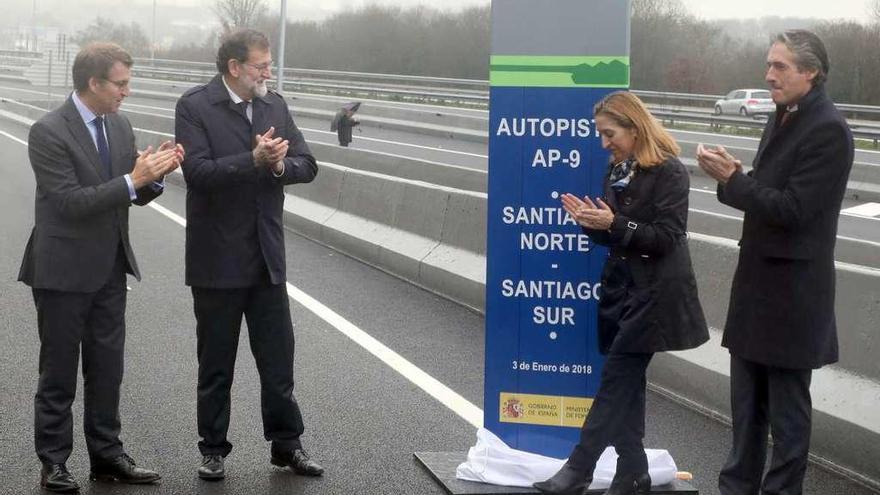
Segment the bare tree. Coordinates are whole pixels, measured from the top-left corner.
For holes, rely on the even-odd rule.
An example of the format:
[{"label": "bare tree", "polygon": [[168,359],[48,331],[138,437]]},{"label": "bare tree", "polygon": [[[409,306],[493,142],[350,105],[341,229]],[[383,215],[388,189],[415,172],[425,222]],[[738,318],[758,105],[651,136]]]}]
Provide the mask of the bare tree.
[{"label": "bare tree", "polygon": [[149,54],[150,41],[142,27],[134,21],[129,24],[115,22],[108,18],[97,17],[92,23],[72,36],[72,40],[79,45],[84,45],[93,41],[108,41],[118,44],[134,56],[145,56]]},{"label": "bare tree", "polygon": [[214,0],[213,10],[220,22],[224,32],[227,32],[233,29],[247,27],[254,27],[259,23],[265,12],[266,8],[264,0]]},{"label": "bare tree", "polygon": [[671,17],[683,17],[689,15],[681,0],[633,0],[632,5],[633,17],[642,18]]},{"label": "bare tree", "polygon": [[868,0],[868,9],[869,13],[873,18],[876,23],[880,23],[880,0]]}]

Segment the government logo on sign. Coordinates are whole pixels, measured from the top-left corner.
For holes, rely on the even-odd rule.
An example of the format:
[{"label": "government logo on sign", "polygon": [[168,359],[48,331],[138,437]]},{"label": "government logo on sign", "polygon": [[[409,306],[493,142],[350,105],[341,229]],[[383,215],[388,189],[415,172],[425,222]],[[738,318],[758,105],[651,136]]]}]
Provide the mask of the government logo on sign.
[{"label": "government logo on sign", "polygon": [[519,418],[523,416],[524,410],[521,401],[515,398],[512,398],[507,400],[502,403],[502,416],[509,418]]}]

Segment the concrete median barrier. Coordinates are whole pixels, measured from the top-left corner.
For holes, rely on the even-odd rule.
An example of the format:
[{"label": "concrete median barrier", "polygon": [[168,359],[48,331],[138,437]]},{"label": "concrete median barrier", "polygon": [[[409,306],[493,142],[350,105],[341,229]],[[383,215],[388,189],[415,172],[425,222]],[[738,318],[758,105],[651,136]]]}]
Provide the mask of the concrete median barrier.
[{"label": "concrete median barrier", "polygon": [[485,171],[403,156],[345,147],[329,144],[310,142],[309,145],[315,155],[326,161],[366,171],[407,179],[426,182],[436,185],[476,192],[485,192],[487,185],[487,175]]},{"label": "concrete median barrier", "polygon": [[[488,128],[488,115],[484,112],[470,112],[456,108],[424,105],[419,107],[397,105],[386,102],[371,100],[362,100],[362,106],[358,114],[358,118],[368,118],[375,117],[396,120],[404,120],[442,126],[476,130],[486,132]],[[322,111],[324,115],[333,115],[345,103],[352,99],[322,97],[300,93],[287,93],[286,98],[294,108],[312,109]]]},{"label": "concrete median barrier", "polygon": [[440,187],[423,182],[397,178],[322,162],[318,176],[312,184],[288,188],[288,197],[285,203],[285,219],[288,225],[302,234],[430,290],[479,310],[484,304],[484,284],[485,262],[484,234],[479,233],[485,222],[485,194]]},{"label": "concrete median barrier", "polygon": [[458,192],[450,195],[449,202],[444,219],[440,244],[423,260],[420,279],[425,286],[430,287],[442,294],[455,294],[452,299],[481,311],[485,309],[485,279],[486,263],[485,259],[487,204],[485,194],[477,193]]}]

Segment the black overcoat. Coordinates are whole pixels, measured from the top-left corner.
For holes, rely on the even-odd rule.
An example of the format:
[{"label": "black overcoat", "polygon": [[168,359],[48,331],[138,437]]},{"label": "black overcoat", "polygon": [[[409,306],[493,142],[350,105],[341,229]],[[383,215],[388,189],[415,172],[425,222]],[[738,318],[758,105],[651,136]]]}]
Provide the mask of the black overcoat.
[{"label": "black overcoat", "polygon": [[607,177],[604,186],[606,199],[616,215],[609,231],[585,230],[595,243],[609,247],[609,257],[603,269],[601,294],[598,313],[599,348],[602,353],[645,353],[694,348],[708,340],[708,330],[700,303],[686,237],[688,208],[689,177],[683,164],[674,157],[657,166],[637,169],[628,187],[619,193],[611,189]]},{"label": "black overcoat", "polygon": [[[285,252],[283,222],[284,185],[309,182],[317,175],[317,165],[301,133],[292,120],[287,104],[279,94],[271,91],[264,97],[253,97],[253,126],[249,121],[244,110],[232,101],[220,75],[208,83],[189,90],[178,100],[175,121],[176,140],[185,147],[186,155],[182,168],[187,185],[186,268],[186,283],[192,286],[212,288],[243,288],[261,283],[267,277],[273,285],[286,281]],[[252,155],[255,134],[263,134],[271,127],[275,128],[274,136],[290,141],[283,174],[276,178],[269,167],[256,167]]]},{"label": "black overcoat", "polygon": [[820,85],[803,97],[785,125],[780,126],[782,107],[768,120],[750,173],[735,173],[726,185],[718,187],[719,201],[745,212],[738,264],[732,285],[730,305],[722,344],[739,357],[767,365],[793,369],[817,368],[838,360],[838,349],[834,309],[835,285],[834,251],[839,213],[854,155],[853,139],[846,122]]}]

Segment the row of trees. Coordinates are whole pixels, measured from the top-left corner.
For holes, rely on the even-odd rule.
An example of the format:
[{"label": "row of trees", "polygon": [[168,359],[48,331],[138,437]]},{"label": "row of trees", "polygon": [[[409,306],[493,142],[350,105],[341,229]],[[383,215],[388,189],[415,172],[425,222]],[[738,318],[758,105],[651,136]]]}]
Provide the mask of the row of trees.
[{"label": "row of trees", "polygon": [[764,87],[765,57],[771,37],[776,32],[791,27],[809,27],[824,40],[831,62],[831,72],[828,85],[829,91],[834,101],[880,105],[880,50],[880,0],[872,0],[869,5],[874,11],[873,23],[867,24],[844,21],[822,22],[807,22],[803,19],[773,19],[763,24],[774,28],[765,31],[763,38],[737,38],[725,31],[720,24],[701,21],[688,14],[678,0],[635,0],[632,22],[631,62],[632,66],[631,83],[634,88],[681,92],[719,94],[737,88]]},{"label": "row of trees", "polygon": [[[633,0],[631,53],[632,87],[652,90],[716,94],[743,87],[763,87],[764,61],[771,34],[782,26],[810,26],[824,39],[833,65],[828,88],[836,101],[880,105],[880,51],[880,0],[870,0],[868,6],[876,17],[871,25],[840,21],[814,23],[799,19],[777,19],[760,24],[768,29],[758,38],[737,36],[720,23],[700,20],[690,15],[679,0]],[[423,7],[406,9],[376,5],[334,15],[320,22],[294,22],[287,25],[286,66],[291,67],[484,79],[488,77],[490,10],[488,6],[449,12]],[[277,22],[268,16],[263,0],[214,0],[213,8],[222,30],[243,26],[256,27],[277,40]],[[141,57],[150,53],[147,38],[138,24],[125,25],[99,19],[76,37],[81,42],[99,38],[114,40]],[[156,53],[163,58],[212,61],[216,53],[217,35],[212,35],[202,43],[178,44]]]}]

